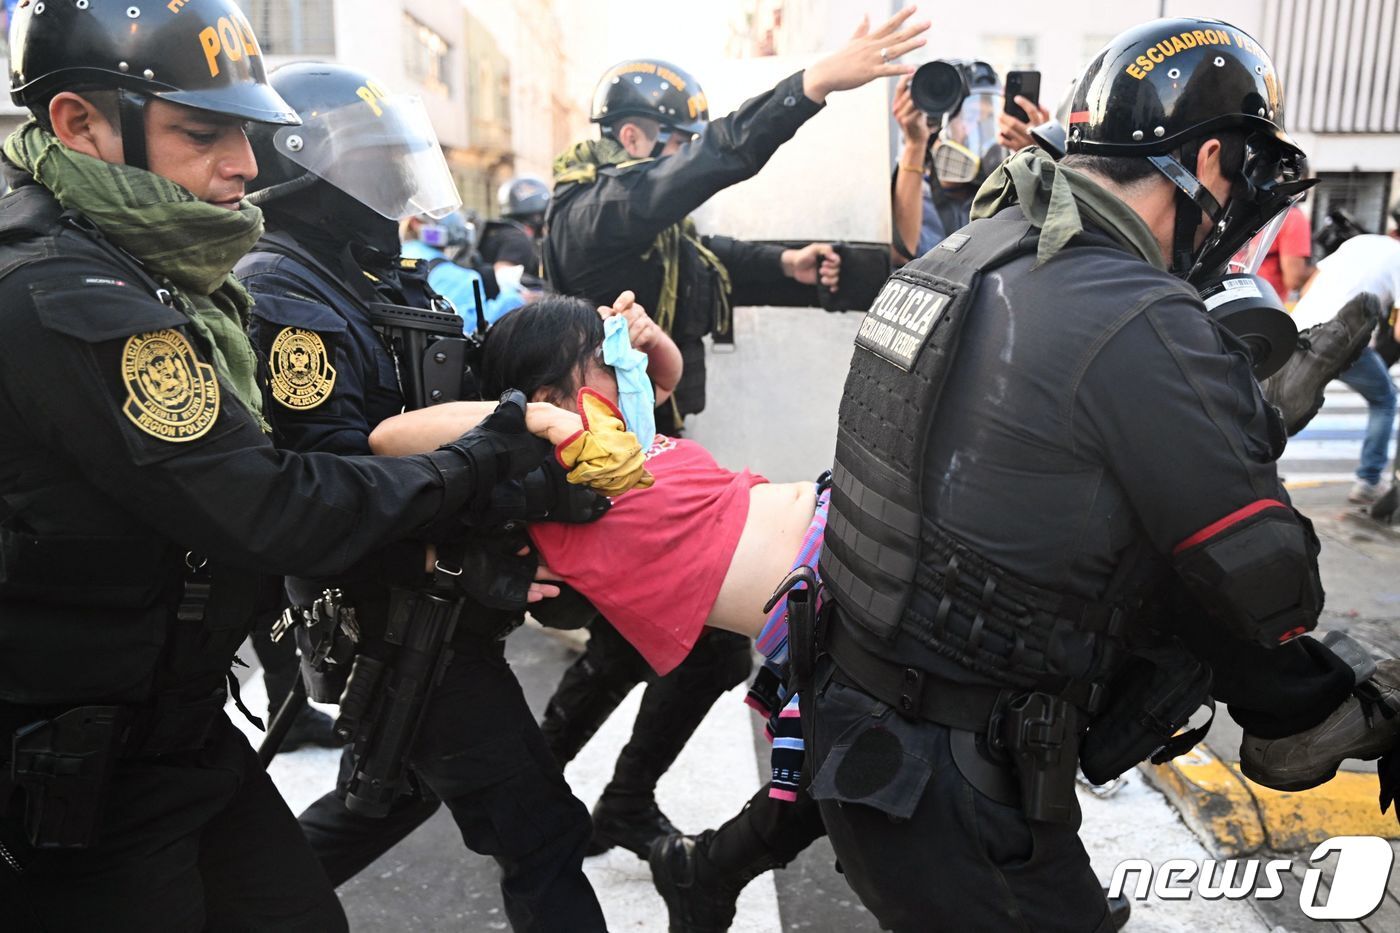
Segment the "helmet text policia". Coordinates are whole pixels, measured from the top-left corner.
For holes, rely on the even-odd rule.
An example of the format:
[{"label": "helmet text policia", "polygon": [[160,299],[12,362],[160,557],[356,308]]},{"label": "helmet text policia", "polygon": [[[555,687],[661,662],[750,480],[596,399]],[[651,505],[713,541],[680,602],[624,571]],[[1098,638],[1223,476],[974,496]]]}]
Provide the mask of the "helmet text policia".
[{"label": "helmet text policia", "polygon": [[[1240,247],[1306,189],[1304,154],[1285,131],[1282,86],[1267,51],[1243,31],[1220,21],[1196,19],[1162,19],[1126,30],[1100,51],[1077,80],[1068,123],[1067,154],[1146,157],[1179,191],[1171,271],[1196,284],[1217,274]],[[1223,208],[1194,174],[1197,151],[1206,138],[1234,132],[1244,137],[1244,161],[1233,179],[1230,200]],[[1215,226],[1199,249],[1193,244],[1202,210]]]},{"label": "helmet text policia", "polygon": [[58,91],[110,89],[117,91],[126,164],[146,168],[144,117],[145,102],[150,97],[244,120],[274,124],[297,124],[298,116],[268,83],[262,52],[249,22],[233,0],[173,0],[169,2],[117,4],[100,0],[59,0],[47,3],[34,1],[15,6],[10,33],[10,94],[15,105],[41,109]]}]

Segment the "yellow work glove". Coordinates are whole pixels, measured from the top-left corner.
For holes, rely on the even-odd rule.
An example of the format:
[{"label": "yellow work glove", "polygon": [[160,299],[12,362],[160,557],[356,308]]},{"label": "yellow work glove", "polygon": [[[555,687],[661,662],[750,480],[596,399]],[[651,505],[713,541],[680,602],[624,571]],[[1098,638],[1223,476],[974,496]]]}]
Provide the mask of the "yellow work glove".
[{"label": "yellow work glove", "polygon": [[634,488],[647,488],[653,484],[654,478],[645,468],[644,453],[636,436],[625,429],[625,422],[615,405],[593,389],[584,387],[578,393],[578,411],[584,425],[583,429],[555,448],[557,461],[566,469],[568,482],[587,486],[606,495],[615,496]]}]

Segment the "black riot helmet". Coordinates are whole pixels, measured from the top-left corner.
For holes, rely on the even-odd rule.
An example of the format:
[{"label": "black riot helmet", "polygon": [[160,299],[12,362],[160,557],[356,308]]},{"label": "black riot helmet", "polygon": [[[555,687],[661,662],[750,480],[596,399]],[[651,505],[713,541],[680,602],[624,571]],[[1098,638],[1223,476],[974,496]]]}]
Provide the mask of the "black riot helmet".
[{"label": "black riot helmet", "polygon": [[551,194],[549,186],[540,178],[533,176],[519,176],[504,183],[498,190],[498,203],[502,216],[525,223],[540,224],[550,202]]},{"label": "black riot helmet", "polygon": [[[1285,131],[1283,93],[1268,52],[1242,30],[1221,21],[1183,18],[1157,20],[1128,30],[1109,42],[1078,78],[1069,120],[1068,154],[1145,157],[1179,189],[1171,269],[1197,287],[1220,276],[1233,254],[1315,182],[1306,180],[1305,156]],[[1193,173],[1197,154],[1206,138],[1237,132],[1243,141],[1243,159],[1234,174],[1229,202],[1223,208]],[[1213,221],[1213,229],[1199,249],[1194,242],[1202,211]]]},{"label": "black riot helmet", "polygon": [[1076,87],[1072,80],[1065,90],[1055,109],[1047,121],[1030,128],[1029,134],[1037,145],[1054,159],[1059,160],[1065,155],[1068,138],[1068,123]]},{"label": "black riot helmet", "polygon": [[421,213],[438,219],[461,206],[460,198],[422,100],[416,97],[391,94],[374,77],[358,69],[331,63],[299,62],[280,67],[269,76],[272,87],[287,100],[301,118],[300,126],[254,127],[248,134],[261,171],[250,187],[249,201],[262,207],[308,188],[321,180],[387,220],[396,221]]},{"label": "black riot helmet", "polygon": [[11,100],[39,112],[56,93],[65,90],[117,89],[126,164],[145,168],[144,102],[149,97],[259,123],[290,125],[298,122],[297,114],[267,82],[263,56],[250,24],[234,0],[129,0],[125,4],[102,0],[35,0],[15,6],[10,32]]},{"label": "black riot helmet", "polygon": [[659,122],[664,130],[700,135],[709,121],[708,101],[697,80],[687,72],[672,64],[656,59],[629,59],[609,68],[595,89],[590,120],[601,125],[603,136],[611,137],[618,123],[628,116],[643,117]]}]

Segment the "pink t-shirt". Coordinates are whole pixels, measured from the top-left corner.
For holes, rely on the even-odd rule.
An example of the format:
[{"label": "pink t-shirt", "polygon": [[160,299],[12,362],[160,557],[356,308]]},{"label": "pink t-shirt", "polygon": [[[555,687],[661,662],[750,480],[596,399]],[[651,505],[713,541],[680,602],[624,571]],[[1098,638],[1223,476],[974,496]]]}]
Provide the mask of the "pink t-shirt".
[{"label": "pink t-shirt", "polygon": [[747,518],[750,488],[768,480],[747,470],[737,473],[721,468],[705,448],[693,441],[658,435],[647,453],[647,467],[656,480],[649,489],[635,489],[615,499],[609,512],[593,524],[534,523],[529,529],[541,560],[594,604],[604,617],[633,645],[659,674],[667,674],[690,652],[719,593]]}]

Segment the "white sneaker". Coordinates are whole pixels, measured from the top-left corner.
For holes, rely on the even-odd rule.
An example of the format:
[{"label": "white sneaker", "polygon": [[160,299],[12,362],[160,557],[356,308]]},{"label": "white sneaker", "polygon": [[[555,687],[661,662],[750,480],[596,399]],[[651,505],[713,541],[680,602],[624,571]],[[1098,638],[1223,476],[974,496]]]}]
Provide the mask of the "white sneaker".
[{"label": "white sneaker", "polygon": [[1381,483],[1372,483],[1362,480],[1357,480],[1351,489],[1347,498],[1348,502],[1356,504],[1369,504],[1376,501],[1382,493]]}]

